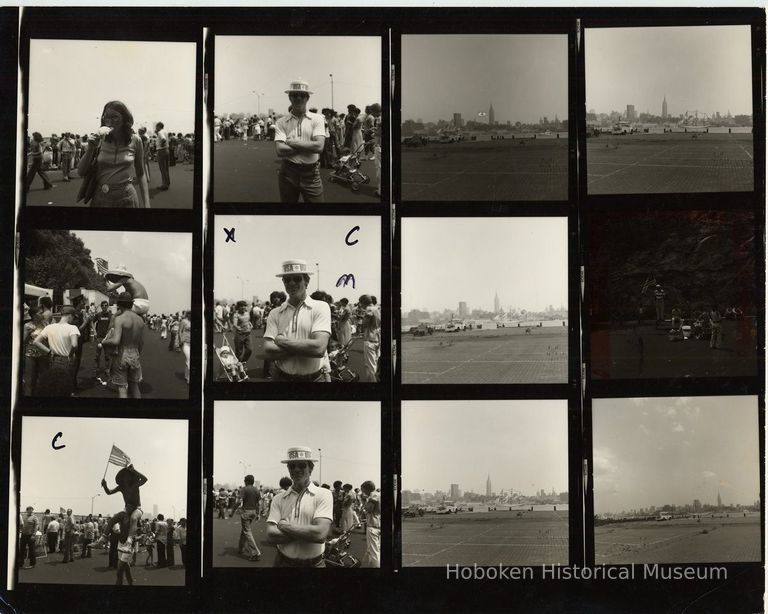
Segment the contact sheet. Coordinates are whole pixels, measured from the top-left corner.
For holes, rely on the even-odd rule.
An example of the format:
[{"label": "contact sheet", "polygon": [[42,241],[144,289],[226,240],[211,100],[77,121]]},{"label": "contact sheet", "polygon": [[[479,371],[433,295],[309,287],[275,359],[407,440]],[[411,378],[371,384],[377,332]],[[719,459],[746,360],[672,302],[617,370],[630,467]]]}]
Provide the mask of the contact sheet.
[{"label": "contact sheet", "polygon": [[9,531],[0,551],[7,563],[1,600],[7,610],[212,611],[367,609],[381,611],[510,610],[763,611],[765,551],[765,11],[761,8],[672,9],[151,7],[73,8],[0,8],[4,176],[6,257],[2,260],[9,317],[2,334],[3,405],[1,502]]}]

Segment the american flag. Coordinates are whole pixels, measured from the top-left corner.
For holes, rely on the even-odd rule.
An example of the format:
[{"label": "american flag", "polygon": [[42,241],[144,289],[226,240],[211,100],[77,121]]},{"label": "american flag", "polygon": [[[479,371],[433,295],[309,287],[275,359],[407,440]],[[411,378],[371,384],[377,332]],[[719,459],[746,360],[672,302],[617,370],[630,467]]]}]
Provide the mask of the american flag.
[{"label": "american flag", "polygon": [[126,467],[131,464],[131,460],[123,451],[118,448],[113,444],[108,463],[111,463],[121,467]]},{"label": "american flag", "polygon": [[106,274],[109,269],[108,263],[105,259],[101,258],[96,258],[95,261],[98,274],[102,276]]}]

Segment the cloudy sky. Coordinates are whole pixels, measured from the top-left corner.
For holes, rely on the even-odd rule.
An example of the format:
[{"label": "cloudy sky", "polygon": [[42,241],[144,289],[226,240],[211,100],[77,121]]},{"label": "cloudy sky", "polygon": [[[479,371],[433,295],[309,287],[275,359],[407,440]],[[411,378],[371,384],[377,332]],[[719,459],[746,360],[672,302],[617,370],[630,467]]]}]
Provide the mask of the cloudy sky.
[{"label": "cloudy sky", "polygon": [[473,400],[469,401],[403,401],[402,406],[401,431],[402,441],[402,488],[407,490],[448,491],[451,483],[458,483],[461,490],[485,494],[486,480],[489,474],[494,492],[512,489],[531,495],[543,488],[549,493],[553,487],[557,493],[568,491],[567,401],[530,400],[522,401],[499,401]]},{"label": "cloudy sky", "polygon": [[[309,289],[311,293],[318,288],[317,262],[320,269],[319,287],[337,300],[345,296],[354,304],[362,293],[381,297],[381,243],[380,216],[239,216],[216,216],[214,230],[217,234],[214,252],[214,295],[217,300],[252,300],[254,295],[264,301],[273,290],[285,291],[282,282],[276,275],[281,271],[282,261],[290,259],[305,259],[312,274]],[[355,284],[335,286],[341,275],[354,274]],[[235,228],[235,242],[226,242],[225,228]],[[348,240],[357,244],[350,246],[346,244],[347,234],[356,226],[360,227]]]},{"label": "cloudy sky", "polygon": [[[150,516],[156,503],[159,512],[176,519],[185,516],[187,500],[188,424],[186,420],[61,417],[26,417],[22,420],[21,490],[21,509],[31,504],[37,510],[71,508],[74,514],[87,514],[91,512],[91,498],[100,493],[93,501],[93,514],[113,514],[125,508],[121,493],[107,496],[100,485],[113,443],[131,459],[136,469],[147,477],[148,481],[139,491],[145,516]],[[106,474],[108,487],[115,488],[114,478],[120,467],[110,464]],[[52,449],[52,439],[60,432],[56,446],[64,445],[64,449]]]},{"label": "cloudy sky", "polygon": [[749,26],[698,26],[694,27],[604,28],[587,29],[585,33],[586,101],[587,109],[608,113],[613,110],[624,112],[627,104],[634,104],[637,113],[648,111],[661,116],[663,99],[666,95],[669,114],[677,116],[688,111],[693,114],[696,110],[710,114],[717,111],[724,115],[729,111],[733,114],[752,114],[751,35]]},{"label": "cloudy sky", "polygon": [[98,129],[104,104],[109,101],[118,100],[126,104],[134,118],[134,129],[144,126],[151,128],[158,121],[163,121],[168,132],[194,132],[196,81],[196,47],[194,43],[162,42],[35,39],[31,41],[29,81],[29,132],[37,131],[46,136],[68,131],[81,134]]},{"label": "cloudy sky", "polygon": [[492,103],[497,122],[537,122],[542,117],[567,119],[567,35],[478,35],[410,35],[402,37],[402,119],[421,119],[425,121],[452,120],[454,113],[461,113],[464,120],[477,119],[477,112],[487,112]]},{"label": "cloudy sky", "polygon": [[[376,402],[260,401],[216,401],[214,414],[214,482],[240,485],[246,472],[252,474],[263,485],[277,487],[280,479],[288,474],[286,465],[281,463],[289,447],[304,446],[322,450],[322,481],[329,484],[338,479],[358,487],[364,480],[371,480],[381,487],[380,452],[380,429],[381,421],[380,404]],[[321,481],[321,467],[316,463],[312,476],[312,480]]]},{"label": "cloudy sky", "polygon": [[144,285],[149,296],[151,313],[167,313],[189,309],[191,304],[192,246],[192,235],[187,233],[124,232],[112,231],[94,231],[72,230],[74,234],[84,241],[85,247],[91,250],[91,257],[94,262],[97,257],[103,258],[108,261],[110,268],[116,268],[120,264],[124,264],[135,279]]},{"label": "cloudy sky", "polygon": [[504,310],[509,306],[534,311],[542,310],[551,304],[556,308],[567,303],[567,218],[494,218],[403,218],[402,225],[402,306],[404,314],[413,309],[442,310],[446,308],[457,309],[459,301],[466,301],[470,310],[477,308],[492,311],[496,291]]},{"label": "cloudy sky", "polygon": [[718,490],[724,504],[751,504],[759,498],[759,456],[757,398],[746,396],[706,397],[599,399],[593,401],[594,491],[595,513],[618,512],[667,504],[690,504],[697,498],[704,504],[716,504]]},{"label": "cloudy sky", "polygon": [[[381,37],[310,36],[217,36],[215,40],[215,109],[217,114],[238,113],[267,113],[270,108],[280,115],[286,112],[289,102],[285,92],[291,80],[299,79],[309,82],[312,93],[308,107],[332,107],[345,114],[347,105],[354,104],[361,109],[375,102],[382,103]],[[333,103],[331,95],[331,73],[333,77]]]}]

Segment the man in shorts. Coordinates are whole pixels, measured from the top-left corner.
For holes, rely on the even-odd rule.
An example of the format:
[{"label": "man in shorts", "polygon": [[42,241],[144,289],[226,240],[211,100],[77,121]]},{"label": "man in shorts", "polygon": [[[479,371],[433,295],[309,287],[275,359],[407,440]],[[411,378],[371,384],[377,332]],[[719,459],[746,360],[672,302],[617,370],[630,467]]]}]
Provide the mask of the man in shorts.
[{"label": "man in shorts", "polygon": [[120,542],[132,545],[137,533],[139,521],[142,515],[140,496],[140,488],[148,481],[146,477],[134,469],[134,465],[130,464],[117,472],[115,479],[117,486],[113,489],[108,488],[106,480],[102,479],[101,484],[106,494],[111,495],[118,492],[122,493],[125,505],[125,518],[120,524],[121,528]]},{"label": "man in shorts", "polygon": [[133,277],[128,271],[125,265],[121,264],[115,269],[110,270],[105,273],[104,277],[107,282],[106,289],[107,292],[113,292],[121,287],[133,297],[133,311],[142,316],[148,313],[150,305],[147,292],[144,286]]},{"label": "man in shorts", "polygon": [[144,322],[141,316],[132,310],[134,303],[133,297],[127,292],[120,295],[117,300],[117,306],[118,312],[114,319],[114,333],[100,344],[104,347],[117,348],[116,355],[112,361],[110,373],[112,382],[118,389],[118,398],[141,398],[139,384],[142,380],[142,374],[140,356],[143,346],[143,340]]}]

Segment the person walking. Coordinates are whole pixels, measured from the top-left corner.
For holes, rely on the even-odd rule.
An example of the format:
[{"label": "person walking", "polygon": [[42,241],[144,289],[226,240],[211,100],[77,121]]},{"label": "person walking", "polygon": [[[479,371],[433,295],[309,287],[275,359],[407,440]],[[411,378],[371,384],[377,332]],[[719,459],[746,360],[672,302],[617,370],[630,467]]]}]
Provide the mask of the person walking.
[{"label": "person walking", "polygon": [[245,476],[244,481],[245,486],[241,490],[240,495],[240,499],[235,509],[240,509],[241,525],[241,532],[238,547],[238,554],[248,557],[248,561],[257,561],[261,560],[262,554],[254,538],[251,526],[252,522],[258,519],[261,495],[259,489],[254,486],[255,480],[254,476],[249,474]]},{"label": "person walking", "polygon": [[39,175],[43,181],[45,191],[55,187],[49,179],[47,173],[42,169],[43,159],[43,136],[38,132],[33,132],[30,143],[28,156],[30,160],[30,164],[27,172],[25,189],[29,191],[32,183],[36,175]]},{"label": "person walking", "polygon": [[168,190],[171,182],[169,168],[170,160],[168,136],[164,130],[164,126],[163,122],[158,122],[155,127],[156,137],[157,135],[156,146],[156,150],[157,160],[161,176],[162,183],[158,189],[162,191]]}]

